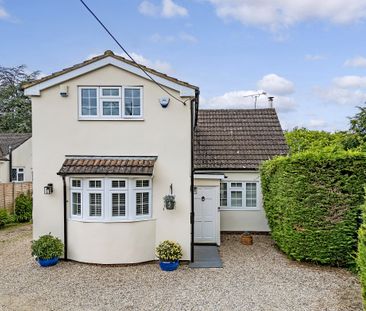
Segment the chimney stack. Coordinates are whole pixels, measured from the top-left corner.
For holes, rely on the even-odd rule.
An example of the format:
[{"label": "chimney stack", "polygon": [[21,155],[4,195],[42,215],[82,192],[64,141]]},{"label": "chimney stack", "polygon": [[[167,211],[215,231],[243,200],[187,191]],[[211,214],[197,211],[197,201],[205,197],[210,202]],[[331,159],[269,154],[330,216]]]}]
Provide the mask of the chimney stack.
[{"label": "chimney stack", "polygon": [[273,108],[273,104],[274,98],[275,97],[272,96],[268,97],[269,107],[269,108]]}]

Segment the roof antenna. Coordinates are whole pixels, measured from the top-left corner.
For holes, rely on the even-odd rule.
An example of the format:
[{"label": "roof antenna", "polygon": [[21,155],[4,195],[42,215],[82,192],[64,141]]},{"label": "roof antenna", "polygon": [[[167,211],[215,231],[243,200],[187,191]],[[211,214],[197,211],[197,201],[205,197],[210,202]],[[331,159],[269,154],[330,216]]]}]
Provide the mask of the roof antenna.
[{"label": "roof antenna", "polygon": [[246,97],[250,97],[254,98],[254,109],[257,109],[257,104],[258,98],[262,95],[266,95],[268,94],[264,91],[257,91],[257,93],[252,94],[243,96],[244,98]]},{"label": "roof antenna", "polygon": [[273,108],[273,104],[274,98],[273,96],[269,96],[268,98],[269,108]]}]

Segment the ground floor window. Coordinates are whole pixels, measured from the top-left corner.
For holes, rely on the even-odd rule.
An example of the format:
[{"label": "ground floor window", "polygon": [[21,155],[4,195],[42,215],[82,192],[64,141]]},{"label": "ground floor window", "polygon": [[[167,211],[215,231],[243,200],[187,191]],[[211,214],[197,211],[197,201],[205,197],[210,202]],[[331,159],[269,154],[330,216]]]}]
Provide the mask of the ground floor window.
[{"label": "ground floor window", "polygon": [[104,221],[127,220],[151,218],[151,185],[151,179],[143,178],[77,178],[75,177],[70,179],[70,199],[71,219],[88,220]]},{"label": "ground floor window", "polygon": [[12,170],[12,177],[11,175],[12,180],[10,181],[20,182],[24,181],[24,168],[22,167],[13,167]]},{"label": "ground floor window", "polygon": [[258,182],[230,181],[226,181],[220,183],[220,205],[222,210],[229,209],[254,209],[258,208]]}]

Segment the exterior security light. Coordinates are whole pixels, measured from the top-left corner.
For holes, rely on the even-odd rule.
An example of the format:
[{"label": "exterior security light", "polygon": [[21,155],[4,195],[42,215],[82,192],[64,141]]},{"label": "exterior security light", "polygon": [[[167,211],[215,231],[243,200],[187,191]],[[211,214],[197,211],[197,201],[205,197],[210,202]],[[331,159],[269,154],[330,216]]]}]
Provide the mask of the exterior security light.
[{"label": "exterior security light", "polygon": [[47,184],[44,188],[44,194],[52,194],[53,192],[53,185],[54,184],[51,183]]}]

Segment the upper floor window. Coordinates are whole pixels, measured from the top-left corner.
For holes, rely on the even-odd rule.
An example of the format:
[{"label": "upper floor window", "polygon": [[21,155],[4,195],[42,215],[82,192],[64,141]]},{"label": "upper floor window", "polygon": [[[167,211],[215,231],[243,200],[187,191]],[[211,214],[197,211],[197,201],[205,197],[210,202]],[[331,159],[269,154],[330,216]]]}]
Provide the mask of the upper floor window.
[{"label": "upper floor window", "polygon": [[79,117],[81,120],[118,119],[127,119],[142,118],[142,87],[122,86],[91,87],[86,86],[79,88]]}]

